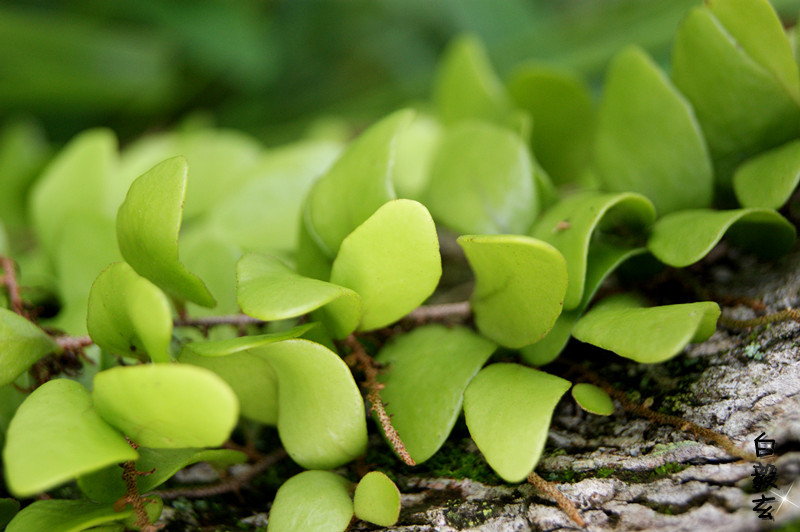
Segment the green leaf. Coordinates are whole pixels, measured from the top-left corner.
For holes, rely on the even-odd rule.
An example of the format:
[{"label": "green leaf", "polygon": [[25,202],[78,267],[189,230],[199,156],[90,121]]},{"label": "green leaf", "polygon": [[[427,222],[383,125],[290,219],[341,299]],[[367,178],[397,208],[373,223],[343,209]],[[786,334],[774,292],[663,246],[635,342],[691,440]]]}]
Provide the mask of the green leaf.
[{"label": "green leaf", "polygon": [[308,222],[304,216],[300,224],[297,249],[295,253],[295,261],[298,273],[305,276],[324,281],[328,280],[330,276],[333,258],[328,256],[322,249],[312,235],[308,227]]},{"label": "green leaf", "polygon": [[464,394],[464,409],[466,420],[471,436],[493,470],[507,482],[514,483],[522,481],[535,467],[543,451],[553,411],[562,395],[569,389],[570,383],[562,378],[516,364],[500,363],[491,365],[481,370],[468,386]]},{"label": "green leaf", "polygon": [[539,202],[533,179],[532,162],[526,146],[518,136],[510,130],[485,122],[469,121],[447,128],[432,163],[431,178],[423,195],[424,201],[438,221],[460,233],[524,233],[529,229],[537,215]]},{"label": "green leaf", "polygon": [[[763,257],[772,258],[779,256],[789,251],[794,243],[796,231],[793,225],[774,210],[764,209],[744,209],[720,211],[703,209],[677,212],[661,218],[653,227],[647,246],[650,252],[663,263],[676,267],[685,267],[702,259],[721,239],[726,233],[733,242]],[[764,238],[764,233],[769,234],[769,238]]]},{"label": "green leaf", "polygon": [[171,358],[169,352],[172,334],[172,317],[168,300],[159,288],[143,277],[139,276],[128,264],[121,262],[111,265],[98,276],[92,287],[89,297],[87,324],[89,333],[93,341],[102,348],[112,353],[124,356],[132,356],[145,361],[147,357],[156,362],[169,362]]},{"label": "green leaf", "polygon": [[241,258],[237,264],[237,301],[245,314],[267,321],[279,320],[303,315],[322,307],[326,307],[323,317],[325,324],[336,338],[346,337],[356,328],[361,317],[361,299],[357,293],[342,286],[302,276],[296,273],[278,259],[255,254],[247,254]]},{"label": "green leaf", "polygon": [[392,182],[396,140],[399,133],[411,122],[414,113],[405,109],[390,115],[368,129],[350,144],[328,172],[314,184],[309,195],[304,213],[307,229],[316,243],[324,253],[331,258],[335,257],[343,240],[357,227],[366,220],[383,204],[396,198]]},{"label": "green leaf", "polygon": [[418,114],[409,126],[400,132],[397,139],[395,168],[393,178],[393,182],[399,197],[420,200],[430,178],[431,165],[442,136],[442,127],[438,121],[429,116]]},{"label": "green leaf", "polygon": [[354,510],[356,518],[381,526],[388,527],[393,525],[397,522],[401,506],[400,493],[394,482],[382,472],[374,471],[366,474],[357,485],[354,496]]},{"label": "green leaf", "polygon": [[607,416],[612,414],[614,409],[612,400],[606,392],[600,388],[594,385],[586,383],[574,384],[571,392],[573,397],[580,407],[589,412],[599,415]]},{"label": "green leaf", "polygon": [[415,462],[419,464],[431,457],[444,443],[451,431],[461,410],[464,389],[496,349],[495,344],[463,327],[449,328],[439,325],[427,325],[399,337],[381,349],[375,360],[387,369],[377,377],[385,386],[381,391],[387,413],[392,416],[392,424]]},{"label": "green leaf", "polygon": [[133,509],[129,508],[119,512],[114,509],[113,504],[100,504],[95,502],[75,500],[61,500],[54,499],[35,501],[18,513],[8,526],[5,532],[28,532],[37,531],[60,532],[80,532],[96,526],[122,520],[133,514]]},{"label": "green leaf", "polygon": [[568,310],[576,308],[582,300],[585,288],[589,244],[596,230],[606,230],[621,226],[628,230],[638,231],[652,223],[655,218],[655,212],[652,204],[646,197],[633,193],[602,193],[587,191],[565,198],[544,213],[531,230],[531,235],[551,244],[562,253],[566,260],[569,281],[563,307]]},{"label": "green leaf", "polygon": [[739,202],[743,207],[777,209],[783,206],[789,199],[800,182],[800,141],[793,141],[777,148],[763,153],[747,161],[738,168],[733,178],[734,191]]},{"label": "green leaf", "polygon": [[41,329],[25,318],[7,309],[0,308],[0,386],[11,383],[37,361],[50,353],[58,353],[62,351],[58,344]]},{"label": "green leaf", "polygon": [[710,207],[713,190],[713,171],[708,150],[691,106],[647,54],[640,47],[630,46],[616,55],[607,72],[603,99],[598,112],[598,125],[594,149],[594,163],[597,174],[604,188],[615,192],[637,192],[651,199],[660,215],[687,208]]},{"label": "green leaf", "polygon": [[236,396],[225,381],[209,370],[187,364],[159,364],[121,367],[114,368],[98,373],[94,379],[93,399],[98,413],[109,423],[119,429],[139,445],[157,448],[204,447],[221,445],[229,436],[238,418],[239,408]]},{"label": "green leaf", "polygon": [[215,301],[202,281],[178,261],[178,234],[180,229],[187,182],[187,161],[182,157],[174,157],[160,163],[134,181],[117,213],[117,236],[120,251],[127,262],[140,274],[176,298],[188,300],[203,306],[214,307]]},{"label": "green leaf", "polygon": [[20,508],[20,503],[14,499],[8,498],[0,498],[0,529],[5,530],[5,528],[19,510]]},{"label": "green leaf", "polygon": [[561,254],[549,244],[526,236],[508,235],[466,235],[457,238],[475,274],[476,284],[471,300],[477,326],[483,334],[502,345],[517,348],[540,340],[552,327],[561,311],[567,286],[567,267]]},{"label": "green leaf", "polygon": [[364,414],[364,403],[349,368],[337,354],[318,344],[302,339],[293,339],[256,348],[251,351],[269,362],[278,378],[278,429],[281,440],[289,455],[296,462],[307,469],[330,469],[351,461],[365,451],[367,441],[366,422]]},{"label": "green leaf", "polygon": [[250,335],[222,340],[191,342],[183,346],[180,356],[193,355],[215,358],[227,356],[272,343],[300,337],[317,324],[312,323],[302,325],[280,332],[258,335]]},{"label": "green leaf", "polygon": [[612,351],[621,356],[643,363],[658,363],[672,358],[681,352],[688,343],[704,341],[713,334],[721,310],[715,302],[702,302],[642,308],[642,302],[637,298],[627,294],[607,298],[599,303],[578,321],[573,329],[573,336],[579,340]]},{"label": "green leaf", "polygon": [[41,127],[30,119],[6,121],[0,134],[0,175],[4,176],[0,182],[0,218],[12,233],[28,225],[27,199],[30,186],[49,155],[50,150]]},{"label": "green leaf", "polygon": [[354,290],[361,297],[363,308],[358,330],[370,330],[383,327],[401,318],[419,305],[434,292],[442,272],[438,240],[434,223],[426,208],[418,202],[402,199],[389,202],[381,207],[342,242],[341,248],[332,266],[331,282]]},{"label": "green leaf", "polygon": [[181,236],[181,258],[185,267],[203,279],[205,286],[218,303],[213,309],[196,305],[192,303],[187,304],[186,310],[189,315],[196,317],[239,313],[239,307],[236,300],[236,290],[235,285],[236,273],[236,263],[242,257],[242,252],[237,245],[217,234],[212,227],[207,224],[202,226],[195,225],[192,230],[183,232]]},{"label": "green leaf", "polygon": [[[791,50],[781,27],[765,0],[716,2],[712,8],[698,7],[691,10],[678,29],[672,55],[672,77],[676,86],[687,98],[694,108],[714,160],[717,189],[725,198],[730,196],[731,179],[734,169],[744,160],[800,135],[800,110],[794,86],[798,71],[786,71],[776,78],[774,67],[784,68],[785,57]],[[773,58],[767,61],[764,54]]]},{"label": "green leaf", "polygon": [[[190,465],[201,462],[208,462],[228,464],[242,463],[247,461],[247,455],[239,451],[224,449],[203,450],[190,448],[176,449],[153,449],[141,446],[138,450],[140,456],[135,465],[138,471],[154,471],[150,474],[138,476],[136,480],[139,492],[145,494],[153,490],[165,482],[180,470]],[[95,501],[108,503],[116,501],[126,493],[126,485],[122,477],[122,470],[117,464],[83,476],[77,480],[80,488],[87,497]]]},{"label": "green leaf", "polygon": [[353,503],[350,497],[350,482],[336,474],[325,471],[305,471],[289,479],[279,488],[270,511],[268,521],[268,532],[345,532],[353,516]]},{"label": "green leaf", "polygon": [[[121,436],[100,417],[93,407],[89,393],[81,384],[65,379],[56,379],[48,382],[36,389],[18,409],[8,429],[6,443],[3,453],[6,480],[10,493],[20,497],[28,497],[56,486],[68,480],[113,464],[136,459],[139,455]],[[45,528],[28,530],[49,530]]]},{"label": "green leaf", "polygon": [[516,67],[507,83],[509,92],[517,105],[529,112],[533,119],[532,148],[538,161],[557,184],[575,183],[588,161],[594,127],[595,113],[591,93],[585,81],[573,72],[531,62],[527,62]]},{"label": "green leaf", "polygon": [[107,183],[117,164],[116,139],[112,131],[105,129],[93,129],[78,135],[51,161],[35,184],[30,194],[30,208],[31,220],[39,241],[51,256],[55,249],[65,222],[75,216],[79,217],[89,213],[104,214],[106,207],[106,197]]},{"label": "green leaf", "polygon": [[453,40],[448,46],[437,68],[433,91],[433,99],[440,117],[444,123],[449,124],[464,119],[480,119],[497,122],[502,122],[507,119],[512,107],[509,97],[493,70],[482,44],[477,38],[470,36],[462,36]]}]

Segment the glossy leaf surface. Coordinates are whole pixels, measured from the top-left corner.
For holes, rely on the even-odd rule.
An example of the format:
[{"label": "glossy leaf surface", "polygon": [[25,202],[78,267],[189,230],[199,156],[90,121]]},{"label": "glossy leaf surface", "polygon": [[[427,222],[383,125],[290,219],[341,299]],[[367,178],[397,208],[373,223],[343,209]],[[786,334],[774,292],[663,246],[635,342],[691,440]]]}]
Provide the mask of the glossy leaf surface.
[{"label": "glossy leaf surface", "polygon": [[380,392],[388,414],[392,416],[392,424],[415,462],[422,463],[432,456],[442,445],[451,431],[461,410],[464,389],[496,349],[495,344],[463,327],[449,328],[439,325],[427,325],[401,336],[383,348],[375,358],[387,369],[377,377],[385,386]]},{"label": "glossy leaf surface", "polygon": [[800,182],[800,141],[794,141],[759,155],[747,161],[738,168],[733,178],[733,184],[737,199],[743,207],[756,208],[778,209],[786,203]]},{"label": "glossy leaf surface", "polygon": [[[796,231],[792,224],[775,211],[767,209],[745,209],[718,211],[704,209],[675,212],[660,219],[653,227],[647,246],[649,251],[663,263],[676,267],[685,267],[702,259],[721,239],[727,233],[733,242],[764,257],[773,258],[788,252],[794,243]],[[769,238],[764,238],[765,233],[770,234]]]},{"label": "glossy leaf surface", "polygon": [[713,171],[709,154],[701,130],[690,105],[642,48],[632,46],[624,49],[616,55],[607,72],[603,98],[598,113],[598,124],[594,149],[594,166],[604,188],[616,192],[637,192],[649,198],[661,215],[681,209],[709,207],[711,203],[713,190]]},{"label": "glossy leaf surface", "polygon": [[8,429],[3,455],[6,479],[9,490],[17,496],[28,497],[51,488],[76,477],[120,462],[137,459],[138,454],[123,437],[104,421],[93,408],[90,394],[84,387],[76,382],[64,379],[56,379],[48,382],[35,390],[18,409]]},{"label": "glossy leaf surface", "polygon": [[573,397],[580,407],[587,411],[595,414],[607,416],[612,414],[614,409],[612,400],[606,392],[600,388],[594,385],[586,383],[580,383],[574,385],[571,391]]},{"label": "glossy leaf surface", "polygon": [[359,482],[354,493],[354,511],[357,518],[377,525],[386,527],[394,525],[398,519],[401,506],[400,493],[396,485],[382,472],[374,471],[366,474]]},{"label": "glossy leaf surface", "polygon": [[328,471],[305,471],[289,479],[279,488],[270,511],[267,532],[343,532],[348,526],[353,515],[353,503],[349,495],[350,483],[344,478]]},{"label": "glossy leaf surface", "polygon": [[172,317],[169,302],[161,290],[145,278],[140,276],[127,263],[119,262],[110,266],[99,275],[92,287],[89,297],[87,324],[90,336],[97,345],[110,352],[120,355],[134,357],[144,360],[148,357],[155,362],[166,362],[170,360],[169,350],[172,334]]},{"label": "glossy leaf surface", "polygon": [[566,198],[562,200],[544,213],[534,226],[530,234],[551,244],[563,254],[567,264],[569,283],[564,301],[564,308],[568,310],[576,308],[580,303],[584,295],[589,245],[595,230],[621,226],[629,230],[639,230],[651,224],[655,218],[655,212],[652,204],[646,197],[633,193],[612,193],[582,192]]},{"label": "glossy leaf surface", "polygon": [[476,284],[471,300],[477,326],[482,333],[501,345],[518,348],[538,341],[551,329],[561,311],[567,287],[567,266],[562,255],[549,244],[526,236],[506,235],[460,236],[458,242],[464,251],[476,278]]},{"label": "glossy leaf surface", "polygon": [[266,321],[279,320],[303,315],[326,305],[330,307],[330,311],[325,313],[325,323],[336,337],[345,337],[356,328],[361,317],[362,301],[357,293],[342,286],[302,276],[295,272],[277,258],[248,253],[237,262],[237,300],[244,313]]},{"label": "glossy leaf surface", "polygon": [[464,396],[464,411],[471,436],[493,470],[507,482],[514,483],[522,481],[535,467],[543,451],[553,410],[561,397],[570,387],[570,383],[562,378],[516,364],[499,363],[491,365],[479,372],[466,389]]},{"label": "glossy leaf surface", "polygon": [[191,301],[203,306],[213,307],[215,302],[209,291],[200,279],[185,268],[178,259],[178,234],[180,229],[187,184],[188,165],[183,157],[174,157],[160,163],[134,181],[117,213],[117,236],[120,251],[127,262],[140,274],[173,296]]},{"label": "glossy leaf surface", "polygon": [[331,271],[331,282],[352,289],[362,298],[362,315],[358,330],[371,330],[385,326],[399,319],[421,304],[435,290],[442,272],[438,240],[434,223],[426,208],[418,202],[402,199],[386,203],[346,238],[342,244]]},{"label": "glossy leaf surface", "polygon": [[721,310],[715,302],[700,302],[643,308],[641,301],[627,294],[610,297],[599,303],[575,324],[572,335],[579,340],[612,351],[621,356],[643,363],[656,363],[665,361],[680,353],[688,343],[704,341],[713,334]]},{"label": "glossy leaf surface", "polygon": [[61,349],[55,341],[41,329],[28,320],[8,309],[0,308],[0,386],[11,383],[20,375],[41,358],[50,353],[60,353]]},{"label": "glossy leaf surface", "polygon": [[17,514],[6,529],[7,532],[28,532],[37,531],[60,532],[79,532],[108,523],[122,520],[133,514],[133,508],[128,508],[118,513],[111,504],[102,504],[88,501],[51,499],[36,501]]},{"label": "glossy leaf surface", "polygon": [[423,195],[425,203],[438,221],[460,233],[526,233],[538,213],[539,201],[533,179],[533,168],[528,150],[518,135],[508,129],[485,122],[469,121],[453,126],[446,130],[432,162],[431,177],[427,188]]},{"label": "glossy leaf surface", "polygon": [[203,447],[221,445],[229,436],[238,418],[239,408],[235,394],[223,380],[211,371],[187,364],[161,364],[117,367],[98,373],[94,379],[93,399],[98,413],[109,423],[119,429],[139,445],[157,448]]}]

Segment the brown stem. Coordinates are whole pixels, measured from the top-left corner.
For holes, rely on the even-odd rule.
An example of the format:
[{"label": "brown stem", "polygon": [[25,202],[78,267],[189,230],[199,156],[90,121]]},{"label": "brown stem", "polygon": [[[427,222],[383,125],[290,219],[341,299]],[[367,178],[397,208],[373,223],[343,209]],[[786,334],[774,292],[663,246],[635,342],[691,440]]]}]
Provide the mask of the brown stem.
[{"label": "brown stem", "polygon": [[184,487],[166,490],[161,490],[152,492],[165,500],[175,499],[179,497],[201,498],[213,496],[237,491],[252,479],[280,461],[288,455],[285,450],[281,449],[272,453],[263,456],[258,460],[246,471],[238,475],[232,476],[216,484],[199,486]]},{"label": "brown stem", "polygon": [[527,477],[528,482],[541,492],[554,498],[558,504],[568,517],[581,527],[585,528],[586,524],[580,515],[574,504],[552,483],[547,481],[533,471]]},{"label": "brown stem", "polygon": [[[137,477],[152,474],[153,471],[145,472],[136,470],[136,466],[134,461],[127,461],[120,465],[123,469],[123,473],[122,477],[126,485],[126,494],[113,504],[117,511],[121,511],[127,504],[131,504],[137,517],[135,525],[145,532],[153,532],[159,528],[151,523],[145,507],[145,500],[139,492],[137,481]],[[126,439],[132,448],[137,449],[139,445],[127,438]]]},{"label": "brown stem", "polygon": [[800,312],[796,309],[790,308],[775,313],[746,320],[739,320],[728,317],[724,315],[720,315],[718,322],[724,327],[731,329],[746,329],[766,325],[772,323],[791,320],[800,322]]},{"label": "brown stem", "polygon": [[243,314],[238,314],[234,315],[226,315],[191,318],[187,316],[179,316],[174,322],[174,326],[190,326],[207,327],[221,325],[229,325],[244,326],[253,324],[257,325],[267,323],[262,320]]},{"label": "brown stem", "polygon": [[367,398],[371,405],[371,409],[377,416],[385,435],[398,455],[407,465],[413,466],[417,464],[410,455],[398,434],[392,425],[390,415],[386,412],[379,391],[385,386],[377,381],[379,366],[366,352],[360,342],[352,334],[343,341],[351,350],[348,362],[351,366],[357,366],[364,372],[366,380],[362,385],[368,389]]},{"label": "brown stem", "polygon": [[62,349],[66,351],[77,351],[89,346],[93,345],[93,341],[90,336],[85,336],[76,337],[66,336],[60,336],[55,338],[55,340]]},{"label": "brown stem", "polygon": [[402,319],[417,324],[433,321],[451,321],[466,320],[471,315],[472,311],[471,306],[469,301],[463,301],[461,302],[422,306],[417,308]]},{"label": "brown stem", "polygon": [[13,311],[20,315],[25,316],[23,308],[23,303],[19,292],[14,261],[7,257],[0,255],[0,267],[4,272],[0,279],[0,283],[7,289],[11,305]]}]

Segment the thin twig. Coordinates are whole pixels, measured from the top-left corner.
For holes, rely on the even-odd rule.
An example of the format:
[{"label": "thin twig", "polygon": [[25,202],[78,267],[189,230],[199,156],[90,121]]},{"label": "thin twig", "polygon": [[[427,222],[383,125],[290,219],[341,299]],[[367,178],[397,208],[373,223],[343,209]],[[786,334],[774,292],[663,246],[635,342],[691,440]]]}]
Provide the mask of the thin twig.
[{"label": "thin twig", "polygon": [[185,316],[174,319],[174,326],[188,326],[207,327],[221,325],[233,325],[237,326],[258,325],[266,323],[265,321],[242,314],[228,315],[214,316],[190,318]]},{"label": "thin twig", "polygon": [[[153,473],[154,469],[150,471],[137,471],[136,466],[134,461],[127,461],[119,465],[123,468],[122,477],[126,485],[126,494],[113,504],[116,511],[121,511],[127,504],[131,504],[137,517],[135,525],[145,532],[152,532],[161,528],[152,524],[146,511],[145,500],[139,492],[137,481],[138,476],[145,476]],[[138,445],[127,437],[126,439],[133,449],[138,449]]]},{"label": "thin twig", "polygon": [[3,270],[3,275],[0,279],[0,284],[6,287],[11,305],[13,311],[20,315],[25,316],[23,308],[23,303],[19,291],[19,286],[17,282],[14,260],[0,254],[0,266]]},{"label": "thin twig", "polygon": [[417,324],[433,321],[465,320],[471,315],[472,311],[471,306],[469,301],[461,301],[463,302],[450,303],[435,305],[420,306],[403,318],[404,321],[411,321]]},{"label": "thin twig", "polygon": [[772,323],[791,320],[800,322],[800,312],[796,309],[790,308],[775,313],[746,320],[740,320],[731,318],[724,315],[720,315],[718,322],[723,326],[729,329],[746,329],[766,325]]},{"label": "thin twig", "polygon": [[587,525],[580,515],[573,502],[568,499],[553,483],[547,481],[533,471],[527,477],[528,482],[541,492],[554,498],[561,508],[567,515],[571,519],[577,524],[583,528]]},{"label": "thin twig", "polygon": [[351,350],[349,357],[349,364],[356,365],[364,372],[366,380],[363,384],[368,390],[367,398],[371,405],[371,410],[375,412],[379,420],[384,433],[398,455],[407,465],[413,466],[417,464],[410,455],[401,439],[391,423],[391,418],[385,410],[379,391],[385,386],[377,380],[379,366],[366,352],[360,342],[352,334],[343,341]]},{"label": "thin twig", "polygon": [[76,337],[68,336],[59,336],[54,339],[61,348],[66,351],[76,351],[84,348],[93,345],[94,343],[90,336],[85,336]]}]

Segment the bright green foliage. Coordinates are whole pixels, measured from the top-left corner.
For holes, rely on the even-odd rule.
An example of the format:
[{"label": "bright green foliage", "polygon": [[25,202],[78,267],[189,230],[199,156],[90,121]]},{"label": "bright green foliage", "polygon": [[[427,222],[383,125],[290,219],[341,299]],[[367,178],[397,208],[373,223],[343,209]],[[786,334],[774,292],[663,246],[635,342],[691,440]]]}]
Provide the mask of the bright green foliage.
[{"label": "bright green foliage", "polygon": [[193,355],[214,358],[224,357],[272,343],[299,337],[316,325],[312,323],[295,327],[285,331],[259,335],[250,335],[220,340],[191,342],[183,346],[180,356]]},{"label": "bright green foliage", "polygon": [[646,53],[638,47],[628,47],[617,54],[608,69],[603,98],[599,110],[593,164],[604,189],[616,192],[638,192],[649,198],[661,215],[681,209],[707,207],[711,204],[713,188],[713,172],[707,148],[693,111],[688,103]]},{"label": "bright green foliage", "polygon": [[19,408],[8,429],[3,455],[6,481],[9,489],[15,496],[28,497],[51,488],[76,477],[123,461],[136,459],[139,455],[126,441],[99,416],[92,404],[91,396],[85,388],[76,382],[64,379],[58,379],[49,382],[36,389]]},{"label": "bright green foliage", "polygon": [[157,448],[205,447],[221,445],[229,436],[238,418],[239,408],[235,394],[223,380],[209,370],[186,364],[159,364],[122,367],[117,367],[98,373],[94,379],[93,399],[95,407],[104,420],[123,432],[139,445]]},{"label": "bright green foliage", "polygon": [[566,260],[569,282],[564,302],[564,310],[576,309],[583,298],[585,287],[589,245],[594,233],[598,231],[609,231],[617,227],[637,231],[651,224],[655,218],[654,208],[651,202],[643,196],[633,193],[613,193],[583,192],[567,197],[544,213],[531,230],[530,235],[551,244],[562,253]]},{"label": "bright green foliage", "polygon": [[392,423],[411,457],[418,463],[426,461],[442,446],[453,427],[461,410],[464,390],[471,380],[496,349],[495,344],[463,327],[449,328],[439,325],[430,325],[416,329],[385,346],[375,359],[388,369],[378,377],[386,385],[381,391],[387,413],[392,416]]},{"label": "bright green foliage", "polygon": [[399,197],[420,200],[430,178],[431,163],[441,141],[443,128],[438,121],[428,115],[418,114],[407,128],[400,131],[396,141],[396,150],[393,182]]},{"label": "bright green foliage", "polygon": [[400,493],[395,484],[383,472],[370,472],[363,477],[356,487],[354,495],[354,510],[356,518],[381,526],[391,526],[395,524],[399,516],[401,506]]},{"label": "bright green foliage", "polygon": [[[205,450],[189,448],[177,449],[153,449],[141,446],[138,450],[139,457],[135,464],[138,471],[154,471],[150,474],[138,476],[136,480],[139,491],[142,495],[149,492],[162,484],[181,469],[195,463],[204,462],[210,462],[219,465],[227,465],[246,462],[247,457],[243,452],[227,449],[217,449]],[[89,474],[81,476],[78,480],[78,485],[87,497],[94,501],[111,503],[125,495],[127,488],[121,476],[119,466],[116,464]]]},{"label": "bright green foliage", "polygon": [[3,177],[0,181],[0,218],[10,232],[15,232],[27,225],[27,190],[46,160],[50,150],[38,125],[28,120],[20,120],[5,123],[0,134],[0,173]]},{"label": "bright green foliage", "polygon": [[120,251],[125,259],[139,274],[148,279],[174,297],[188,300],[203,306],[211,307],[215,305],[215,301],[202,281],[178,261],[178,234],[180,229],[187,184],[187,161],[182,157],[175,157],[160,163],[134,181],[117,213],[117,236]]},{"label": "bright green foliage", "polygon": [[11,311],[0,307],[0,386],[11,383],[37,361],[44,356],[51,353],[60,353],[61,349],[55,341],[43,331],[26,319]]},{"label": "bright green foliage", "polygon": [[733,178],[733,184],[737,199],[743,207],[777,209],[783,206],[800,183],[800,141],[793,141],[775,149],[763,153],[747,161],[738,168]]},{"label": "bright green foliage", "polygon": [[213,229],[207,225],[200,226],[195,225],[181,233],[181,261],[188,270],[202,279],[206,287],[215,299],[217,303],[213,309],[188,302],[185,311],[190,315],[198,317],[216,315],[235,314],[239,312],[239,307],[236,300],[236,264],[242,254],[239,247],[215,233]]},{"label": "bright green foliage", "polygon": [[277,258],[248,253],[237,262],[237,300],[244,313],[263,320],[277,320],[300,316],[326,305],[331,307],[331,311],[324,315],[329,318],[326,323],[335,337],[344,337],[351,333],[357,326],[361,317],[361,298],[353,290],[334,284],[302,276],[295,272]]},{"label": "bright green foliage", "polygon": [[118,513],[110,503],[103,504],[89,501],[73,500],[37,500],[17,514],[5,531],[10,532],[28,532],[37,531],[60,532],[79,532],[108,523],[123,520],[134,513],[130,507]]},{"label": "bright green foliage", "polygon": [[531,114],[534,123],[531,146],[539,162],[556,183],[561,184],[576,182],[588,160],[594,127],[595,113],[591,95],[585,81],[572,72],[534,63],[523,63],[514,70],[508,82],[508,90],[517,105]]},{"label": "bright green foliage", "polygon": [[571,392],[573,397],[580,407],[587,411],[595,414],[607,416],[612,414],[614,409],[612,400],[606,392],[600,388],[594,385],[586,383],[580,383],[573,386]]},{"label": "bright green foliage", "polygon": [[268,520],[268,532],[343,532],[348,526],[353,515],[353,502],[350,497],[350,482],[338,475],[325,471],[306,471],[291,478],[283,484],[276,495]]},{"label": "bright green foliage", "polygon": [[626,294],[606,298],[574,324],[573,335],[577,339],[614,352],[619,355],[643,363],[656,363],[665,361],[679,354],[689,342],[700,342],[709,338],[715,330],[720,311],[719,306],[713,302],[701,302],[644,308],[639,298]]},{"label": "bright green foliage", "polygon": [[335,257],[343,240],[357,227],[365,221],[383,204],[396,198],[391,179],[394,171],[394,157],[397,136],[409,123],[414,115],[411,111],[403,110],[395,113],[375,124],[353,141],[325,175],[315,183],[308,197],[305,212],[306,227],[316,243],[325,254],[331,258]]},{"label": "bright green foliage", "polygon": [[360,297],[363,305],[359,330],[371,330],[386,326],[401,318],[419,305],[432,294],[437,285],[442,272],[438,240],[434,223],[426,208],[421,204],[412,200],[401,199],[389,202],[381,207],[342,242],[341,247],[332,267],[331,282],[354,290]]},{"label": "bright green foliage", "polygon": [[[518,348],[540,340],[552,327],[561,311],[567,286],[567,267],[561,254],[549,244],[526,236],[506,235],[487,235],[483,236],[465,235],[458,239],[475,274],[476,284],[471,300],[477,326],[482,333],[501,345]],[[508,312],[512,307],[515,312]]]},{"label": "bright green foliage", "polygon": [[446,130],[432,162],[431,177],[423,198],[435,218],[444,225],[461,233],[524,233],[529,229],[538,212],[539,202],[534,184],[531,156],[519,136],[510,130],[487,122],[467,121],[451,127]]},{"label": "bright green foliage", "polygon": [[[676,212],[659,219],[653,227],[647,246],[648,250],[662,262],[675,267],[685,267],[702,259],[721,239],[727,233],[732,242],[764,257],[772,258],[786,253],[792,246],[795,240],[796,231],[793,225],[774,210],[764,209],[745,209],[718,211],[701,209]],[[770,234],[769,238],[764,238],[764,234]]]},{"label": "bright green foliage", "polygon": [[507,482],[515,483],[523,480],[534,468],[543,450],[553,410],[561,397],[570,388],[570,383],[562,378],[516,364],[501,363],[491,365],[479,372],[464,392],[464,412],[471,436],[493,470]]},{"label": "bright green foliage", "polygon": [[172,318],[169,302],[161,290],[146,279],[138,275],[128,264],[120,262],[113,264],[103,271],[92,286],[89,301],[87,323],[89,333],[95,343],[102,348],[112,353],[157,362],[170,362],[169,348],[172,334]]},{"label": "bright green foliage", "polygon": [[268,361],[277,376],[278,384],[278,429],[281,440],[288,453],[296,463],[309,469],[327,469],[339,466],[352,460],[363,453],[367,444],[366,424],[363,401],[349,369],[338,355],[318,344],[300,338],[267,345],[252,351]]}]

